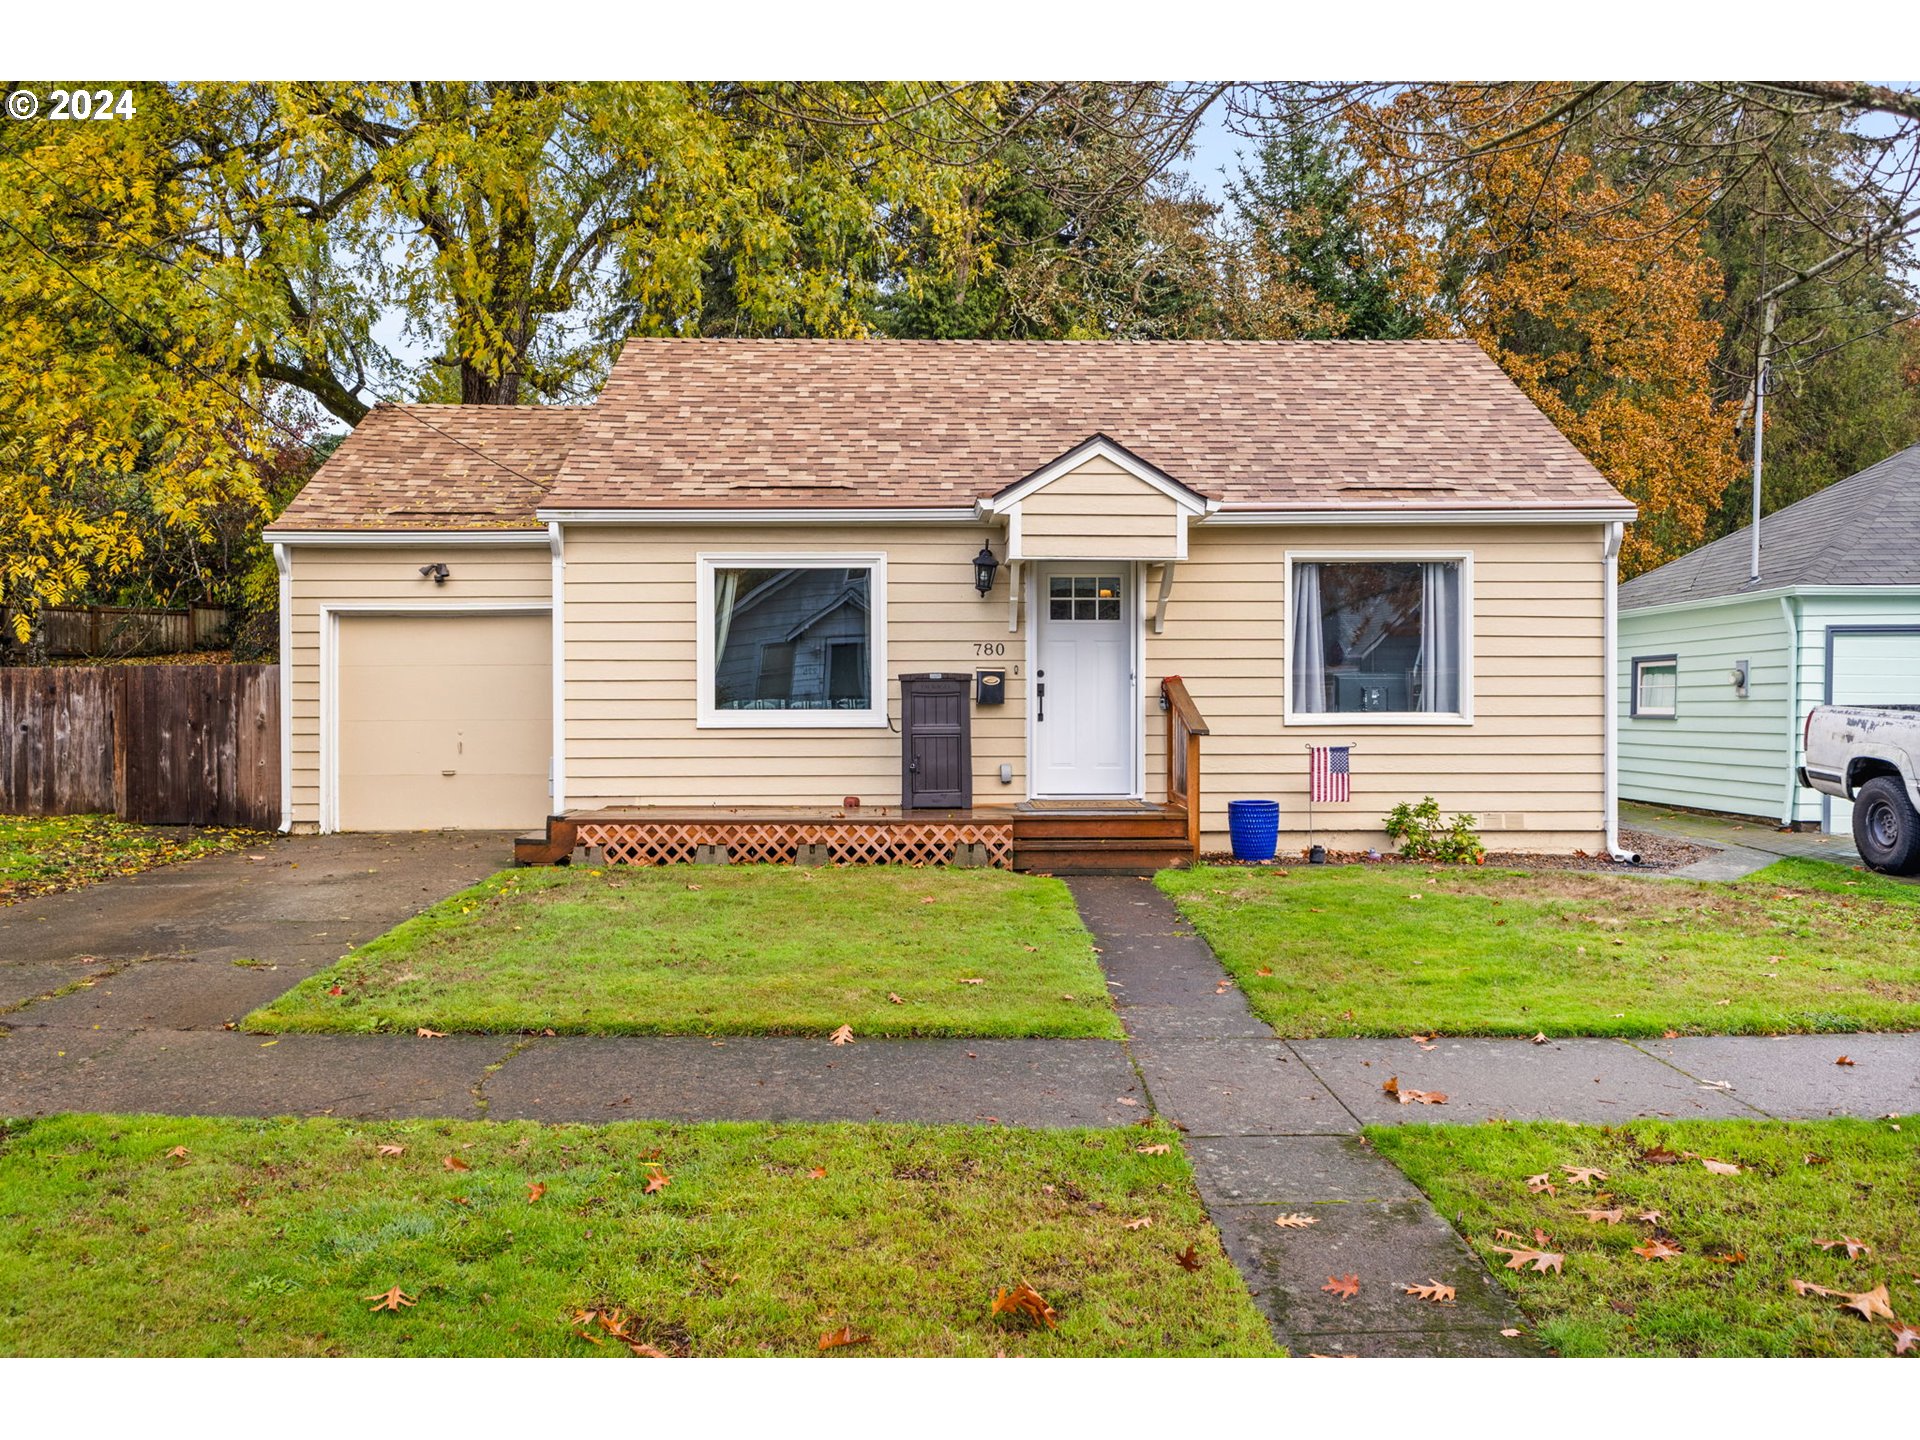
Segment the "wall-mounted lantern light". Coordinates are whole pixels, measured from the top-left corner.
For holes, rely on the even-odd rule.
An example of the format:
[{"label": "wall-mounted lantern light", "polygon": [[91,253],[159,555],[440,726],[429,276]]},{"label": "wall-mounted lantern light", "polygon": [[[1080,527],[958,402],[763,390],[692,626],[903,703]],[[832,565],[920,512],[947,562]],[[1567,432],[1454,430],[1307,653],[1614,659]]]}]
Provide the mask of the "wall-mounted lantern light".
[{"label": "wall-mounted lantern light", "polygon": [[446,564],[437,562],[421,566],[418,572],[424,577],[431,577],[436,585],[444,584],[450,576],[450,570]]},{"label": "wall-mounted lantern light", "polygon": [[975,587],[981,596],[986,596],[992,588],[995,574],[999,563],[987,544],[983,545],[973,562]]}]

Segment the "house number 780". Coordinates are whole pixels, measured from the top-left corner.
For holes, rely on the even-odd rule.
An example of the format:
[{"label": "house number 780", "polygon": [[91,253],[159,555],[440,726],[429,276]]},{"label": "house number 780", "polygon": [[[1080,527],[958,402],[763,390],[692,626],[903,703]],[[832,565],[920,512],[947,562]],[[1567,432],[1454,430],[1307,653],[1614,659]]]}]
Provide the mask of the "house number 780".
[{"label": "house number 780", "polygon": [[976,642],[974,648],[976,656],[982,656],[999,657],[1004,656],[1006,647],[1004,642]]}]

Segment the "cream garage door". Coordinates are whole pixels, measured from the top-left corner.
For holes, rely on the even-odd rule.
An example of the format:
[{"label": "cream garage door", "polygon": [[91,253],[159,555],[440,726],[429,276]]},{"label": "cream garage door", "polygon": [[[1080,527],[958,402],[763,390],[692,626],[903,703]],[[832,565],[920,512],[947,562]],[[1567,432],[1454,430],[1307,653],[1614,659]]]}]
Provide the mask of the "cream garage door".
[{"label": "cream garage door", "polygon": [[337,827],[343,830],[506,829],[534,826],[547,812],[551,740],[551,619],[544,613],[504,615],[339,615],[337,622]]},{"label": "cream garage door", "polygon": [[[1830,704],[1920,704],[1920,625],[1851,629],[1836,626],[1830,631],[1831,667],[1829,674]],[[1853,805],[1844,799],[1830,798],[1827,802],[1827,831],[1836,834],[1851,834]]]}]

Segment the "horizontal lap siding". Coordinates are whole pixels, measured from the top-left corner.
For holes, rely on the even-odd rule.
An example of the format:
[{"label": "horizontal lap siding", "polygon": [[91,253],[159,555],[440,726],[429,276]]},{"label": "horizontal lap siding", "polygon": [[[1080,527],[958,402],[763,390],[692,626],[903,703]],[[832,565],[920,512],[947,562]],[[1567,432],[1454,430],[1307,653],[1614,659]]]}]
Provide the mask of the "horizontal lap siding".
[{"label": "horizontal lap siding", "polygon": [[[411,606],[551,603],[551,556],[545,542],[506,546],[290,546],[292,602],[289,629],[289,653],[283,657],[284,703],[291,707],[291,820],[297,827],[319,823],[320,762],[320,607],[324,604],[390,604]],[[438,562],[449,566],[450,578],[439,586],[419,574],[421,566]]]},{"label": "horizontal lap siding", "polygon": [[[1616,702],[1620,718],[1620,791],[1622,798],[1778,819],[1786,802],[1789,770],[1786,701],[1789,675],[1785,620],[1778,599],[1651,614],[1620,611]],[[1668,654],[1678,656],[1676,714],[1672,719],[1632,716],[1633,659]],[[1740,699],[1729,678],[1735,661],[1750,661],[1748,696]]]},{"label": "horizontal lap siding", "polygon": [[[1156,702],[1161,678],[1180,673],[1213,732],[1202,744],[1205,845],[1225,846],[1225,801],[1243,796],[1279,799],[1286,829],[1305,834],[1306,742],[1356,744],[1353,804],[1321,815],[1321,834],[1337,842],[1378,843],[1378,819],[1398,801],[1433,793],[1447,810],[1474,810],[1496,848],[1594,849],[1602,836],[1602,539],[1600,527],[1370,527],[1339,531],[1199,526],[1190,532],[1190,559],[1178,566],[1164,634],[1147,636],[1142,692],[1149,798],[1165,794],[1165,722]],[[1025,628],[1009,633],[1005,575],[985,601],[971,591],[968,564],[982,537],[978,526],[573,528],[567,532],[566,675],[569,804],[835,803],[847,794],[882,804],[899,796],[899,735],[887,729],[705,729],[694,724],[696,556],[703,551],[884,551],[888,556],[888,711],[897,723],[901,673],[1006,668],[1008,704],[973,710],[975,803],[1016,802],[1025,791]],[[1473,549],[1476,722],[1469,726],[1282,725],[1285,618],[1283,554],[1286,549]],[[1151,566],[1146,587],[1150,617],[1160,570]],[[1005,645],[1004,657],[976,656],[981,642]],[[1013,766],[1013,784],[998,781],[1001,763]]]},{"label": "horizontal lap siding", "polygon": [[[870,804],[898,804],[900,792],[900,737],[889,728],[699,728],[696,723],[696,557],[703,552],[884,552],[887,556],[887,712],[899,724],[899,675],[938,671],[971,675],[976,666],[1007,670],[1007,704],[975,708],[972,720],[975,804],[1011,803],[1025,796],[1024,677],[1024,633],[1008,632],[1005,574],[985,600],[973,589],[971,562],[984,536],[979,525],[571,528],[566,532],[565,675],[568,804],[580,808],[620,804],[835,804],[851,794]],[[1005,655],[981,657],[975,644],[1002,644]],[[1013,765],[1013,784],[1002,786],[997,773],[1002,762]]]},{"label": "horizontal lap siding", "polygon": [[1162,557],[1176,552],[1179,511],[1173,500],[1099,455],[1019,501],[1023,557],[1031,559],[1127,559]]},{"label": "horizontal lap siding", "polygon": [[[1197,526],[1189,532],[1189,559],[1177,567],[1163,635],[1147,635],[1148,796],[1165,792],[1164,721],[1153,698],[1164,675],[1180,674],[1212,732],[1202,743],[1203,846],[1225,848],[1225,803],[1240,797],[1278,800],[1283,830],[1303,840],[1307,830],[1307,745],[1353,744],[1352,802],[1317,808],[1317,836],[1334,845],[1382,844],[1380,820],[1395,803],[1433,794],[1446,812],[1471,811],[1493,849],[1594,849],[1604,832],[1602,762],[1604,561],[1600,526],[1271,528]],[[1288,549],[1321,551],[1470,550],[1473,554],[1474,723],[1462,726],[1344,724],[1284,725],[1286,614],[1284,555]],[[1149,605],[1157,589],[1158,569],[1149,576]]]}]

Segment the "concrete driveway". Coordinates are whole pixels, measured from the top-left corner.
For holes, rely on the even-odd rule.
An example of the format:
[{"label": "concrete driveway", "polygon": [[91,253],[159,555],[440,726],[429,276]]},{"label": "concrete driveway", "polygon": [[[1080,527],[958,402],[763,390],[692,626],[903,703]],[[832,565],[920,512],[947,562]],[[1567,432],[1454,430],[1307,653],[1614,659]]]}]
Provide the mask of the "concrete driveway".
[{"label": "concrete driveway", "polygon": [[[511,834],[430,832],[275,838],[243,852],[222,854],[20,902],[0,911],[0,1024],[92,1025],[111,1011],[115,1028],[141,1024],[177,1029],[220,1028],[407,917],[512,863]],[[89,979],[93,985],[8,1016],[28,1000]]]}]

